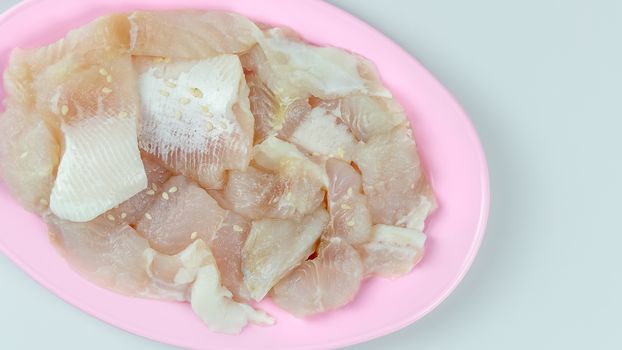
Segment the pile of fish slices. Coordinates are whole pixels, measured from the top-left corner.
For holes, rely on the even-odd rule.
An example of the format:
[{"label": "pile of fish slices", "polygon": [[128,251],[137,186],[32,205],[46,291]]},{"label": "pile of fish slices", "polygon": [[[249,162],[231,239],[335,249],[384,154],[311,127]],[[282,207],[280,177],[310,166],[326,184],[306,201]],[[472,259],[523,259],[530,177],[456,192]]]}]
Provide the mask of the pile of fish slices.
[{"label": "pile of fish slices", "polygon": [[355,297],[363,279],[375,275],[395,277],[407,274],[422,257],[425,242],[424,221],[437,204],[423,172],[410,127],[402,109],[380,81],[371,62],[339,48],[311,46],[289,29],[260,26],[234,12],[172,11],[108,15],[67,34],[65,38],[42,48],[14,51],[5,74],[6,108],[0,120],[0,167],[2,179],[23,207],[41,215],[48,225],[52,243],[79,273],[102,287],[133,296],[189,302],[200,319],[213,331],[238,334],[246,324],[271,325],[273,318],[252,305],[268,296],[278,305],[299,318],[343,307]]}]

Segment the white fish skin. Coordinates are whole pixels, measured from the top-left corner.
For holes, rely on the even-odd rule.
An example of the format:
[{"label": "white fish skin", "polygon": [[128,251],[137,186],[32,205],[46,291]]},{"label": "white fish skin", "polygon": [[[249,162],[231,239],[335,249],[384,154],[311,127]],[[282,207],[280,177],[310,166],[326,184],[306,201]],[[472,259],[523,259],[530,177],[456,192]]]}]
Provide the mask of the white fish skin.
[{"label": "white fish skin", "polygon": [[219,272],[214,257],[207,246],[203,247],[209,254],[205,257],[203,265],[198,269],[195,280],[192,287],[190,300],[193,310],[210,329],[217,332],[232,334],[238,334],[249,322],[258,325],[270,325],[274,324],[274,319],[263,311],[257,310],[246,304],[235,302],[232,294],[229,290],[222,286]]},{"label": "white fish skin", "polygon": [[251,230],[242,250],[242,269],[244,276],[244,283],[252,299],[258,301],[262,300],[272,287],[286,274],[307,258],[312,252],[316,243],[329,220],[329,214],[321,207],[313,213],[308,215],[298,222],[291,220],[266,219],[253,221]]},{"label": "white fish skin", "polygon": [[401,276],[409,273],[412,269],[423,257],[425,244],[427,237],[420,230],[381,224],[377,224],[372,227],[372,239],[368,242],[357,247],[362,257],[366,276],[373,275],[378,275],[391,278]]},{"label": "white fish skin", "polygon": [[250,161],[253,136],[253,117],[249,110],[248,93],[239,59],[236,55],[221,55],[206,59],[185,61],[180,60],[165,64],[150,62],[148,58],[135,59],[139,73],[138,84],[142,113],[139,141],[141,148],[159,158],[172,169],[195,179],[205,188],[220,188],[224,182],[224,171],[228,169],[244,170]]},{"label": "white fish skin", "polygon": [[78,222],[87,222],[126,200],[147,187],[147,179],[136,140],[136,115],[125,118],[117,117],[95,117],[62,126],[65,149],[60,162],[56,179],[51,192],[50,209],[58,218]]}]

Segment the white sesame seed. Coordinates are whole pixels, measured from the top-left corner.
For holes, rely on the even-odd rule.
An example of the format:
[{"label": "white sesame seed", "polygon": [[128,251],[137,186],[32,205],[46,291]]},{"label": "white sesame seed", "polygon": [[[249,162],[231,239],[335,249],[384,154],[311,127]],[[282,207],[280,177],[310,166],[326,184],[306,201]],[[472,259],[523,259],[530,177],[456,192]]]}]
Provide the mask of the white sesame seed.
[{"label": "white sesame seed", "polygon": [[279,131],[283,129],[283,125],[281,124],[276,126],[273,128],[273,129],[277,131]]},{"label": "white sesame seed", "polygon": [[179,101],[181,104],[185,105],[189,103],[190,101],[191,100],[186,97],[181,97]]},{"label": "white sesame seed", "polygon": [[171,95],[170,94],[169,92],[164,90],[160,90],[159,93],[163,96],[167,97]]},{"label": "white sesame seed", "polygon": [[202,110],[204,113],[212,115],[211,114],[211,112],[208,106],[204,105],[203,107],[202,105]]},{"label": "white sesame seed", "polygon": [[182,115],[180,111],[176,111],[175,116],[176,119],[179,120],[180,120]]},{"label": "white sesame seed", "polygon": [[153,184],[152,182],[151,187],[154,191],[157,191],[158,190],[158,186],[154,183]]},{"label": "white sesame seed", "polygon": [[109,214],[108,213],[107,218],[109,221],[115,221],[115,217],[113,215]]},{"label": "white sesame seed", "polygon": [[147,218],[148,220],[152,220],[152,217],[150,213],[146,213],[144,214],[145,218]]},{"label": "white sesame seed", "polygon": [[169,57],[164,57],[163,60],[164,63],[169,63],[171,62],[171,58]]},{"label": "white sesame seed", "polygon": [[197,98],[203,98],[204,96],[203,92],[199,89],[194,87],[190,89],[192,95]]},{"label": "white sesame seed", "polygon": [[214,128],[212,123],[208,121],[206,124],[206,127],[208,131],[212,131],[213,129]]},{"label": "white sesame seed", "polygon": [[165,83],[167,87],[171,88],[175,88],[177,86],[174,82],[170,81],[168,81]]},{"label": "white sesame seed", "polygon": [[227,129],[227,125],[224,121],[220,121],[219,125],[221,128],[226,130]]},{"label": "white sesame seed", "polygon": [[112,91],[113,90],[107,87],[103,87],[101,91],[105,94],[110,94]]},{"label": "white sesame seed", "polygon": [[178,188],[175,186],[171,187],[168,191],[169,193],[173,193],[177,192]]},{"label": "white sesame seed", "polygon": [[343,149],[344,148],[339,147],[337,150],[337,154],[339,157],[340,158],[344,158],[345,152]]},{"label": "white sesame seed", "polygon": [[39,201],[40,204],[46,206],[44,205],[48,205],[49,202],[47,202],[49,201],[43,198],[42,197]]},{"label": "white sesame seed", "polygon": [[194,231],[196,232],[192,232],[190,236],[191,239],[193,240],[197,238],[198,236],[198,232]]},{"label": "white sesame seed", "polygon": [[100,74],[104,76],[107,76],[109,74],[107,70],[104,68],[100,68],[99,71]]},{"label": "white sesame seed", "polygon": [[347,191],[347,195],[350,196],[353,194],[353,190],[350,186]]},{"label": "white sesame seed", "polygon": [[234,231],[239,232],[243,232],[243,228],[241,226],[237,225],[233,225],[233,227]]},{"label": "white sesame seed", "polygon": [[341,209],[348,210],[353,208],[349,205],[344,203],[340,205]]},{"label": "white sesame seed", "polygon": [[163,191],[162,195],[161,195],[164,200],[169,200],[169,196],[168,193],[164,192]]},{"label": "white sesame seed", "polygon": [[123,111],[124,112],[120,112],[119,117],[121,118],[125,118],[129,116],[129,114],[128,113]]},{"label": "white sesame seed", "polygon": [[106,77],[106,81],[109,83],[113,82],[112,81],[112,77],[111,75],[107,75]]},{"label": "white sesame seed", "polygon": [[355,221],[353,220],[351,220],[347,222],[347,224],[350,228],[351,227],[355,225]]},{"label": "white sesame seed", "polygon": [[149,190],[145,192],[147,193],[145,194],[152,196],[156,193],[155,192],[154,190]]},{"label": "white sesame seed", "polygon": [[63,105],[61,108],[61,112],[63,116],[67,115],[69,110],[69,107],[67,105]]},{"label": "white sesame seed", "polygon": [[120,219],[125,219],[127,217],[127,213],[123,212],[124,213],[121,213],[120,217],[122,218]]},{"label": "white sesame seed", "polygon": [[23,159],[27,157],[29,153],[30,152],[24,152],[20,155],[20,159]]}]

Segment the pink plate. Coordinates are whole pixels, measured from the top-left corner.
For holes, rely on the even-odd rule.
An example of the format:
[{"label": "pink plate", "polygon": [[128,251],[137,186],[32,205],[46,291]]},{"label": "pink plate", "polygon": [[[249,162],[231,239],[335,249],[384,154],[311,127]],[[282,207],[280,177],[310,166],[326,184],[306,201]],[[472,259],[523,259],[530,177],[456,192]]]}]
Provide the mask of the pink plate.
[{"label": "pink plate", "polygon": [[219,9],[238,12],[258,21],[291,27],[311,42],[345,48],[371,59],[378,67],[383,80],[406,109],[414,127],[419,148],[441,206],[429,220],[427,254],[410,275],[393,281],[377,278],[366,281],[355,301],[343,309],[321,316],[303,320],[294,318],[266,301],[260,305],[276,317],[278,324],[272,327],[249,326],[241,335],[233,336],[212,333],[195,317],[187,304],[138,299],[121,296],[97,287],[78,276],[56,252],[48,242],[45,227],[37,217],[24,211],[9,195],[5,187],[0,187],[0,249],[19,266],[36,280],[61,298],[99,319],[136,334],[163,342],[194,349],[306,349],[342,347],[381,336],[407,326],[432,310],[456,287],[473,261],[483,236],[489,205],[489,185],[485,157],[474,128],[461,108],[437,80],[406,52],[373,28],[350,15],[321,1],[305,0],[292,1],[284,0],[246,1],[242,0],[32,0],[23,2],[0,17],[0,33],[5,33],[0,43],[0,69],[5,69],[11,49],[15,47],[35,47],[58,40],[69,30],[84,24],[103,14],[141,9],[157,10],[183,8]]}]

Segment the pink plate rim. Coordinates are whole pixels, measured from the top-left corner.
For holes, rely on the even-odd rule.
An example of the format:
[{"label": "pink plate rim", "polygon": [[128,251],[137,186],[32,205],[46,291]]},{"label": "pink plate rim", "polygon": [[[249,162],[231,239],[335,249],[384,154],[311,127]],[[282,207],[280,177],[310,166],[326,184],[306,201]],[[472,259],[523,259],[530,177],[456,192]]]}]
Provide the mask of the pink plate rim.
[{"label": "pink plate rim", "polygon": [[[410,66],[426,84],[434,88],[435,98],[444,103],[461,129],[460,131],[469,147],[474,161],[470,166],[478,178],[473,180],[479,187],[474,200],[480,206],[472,210],[477,212],[476,224],[470,235],[469,245],[461,259],[461,265],[439,293],[424,307],[411,314],[372,330],[343,337],[311,343],[301,343],[285,347],[291,349],[338,348],[362,342],[394,332],[413,323],[434,309],[455,289],[471,266],[483,239],[489,211],[489,174],[484,152],[474,127],[466,114],[449,92],[417,61],[391,40],[369,25],[339,8],[319,0],[299,0],[295,2],[284,0],[261,1],[263,6],[286,9],[301,8],[310,8],[318,14],[342,21],[344,26],[355,26],[362,35],[368,35],[381,45],[382,49],[396,56],[395,60],[401,60]],[[227,344],[201,344],[194,341],[185,341],[153,331],[122,319],[90,302],[89,297],[69,292],[63,284],[46,275],[22,253],[8,245],[0,236],[0,250],[34,279],[62,299],[89,314],[121,329],[152,339],[173,345],[201,349],[240,349],[249,347]],[[208,0],[201,2],[165,0],[115,0],[111,1],[95,0],[93,4],[105,5],[120,11],[125,11],[130,8],[174,8],[199,7],[204,8],[224,6],[228,9],[240,8],[242,0],[229,1],[225,6],[226,0]],[[22,15],[28,17],[28,12],[35,6],[57,6],[64,1],[44,0],[25,0],[0,15],[0,30],[11,18]],[[313,42],[322,43],[325,39],[320,36],[307,39]],[[32,220],[34,216],[22,212],[21,217]],[[384,78],[383,65],[379,64],[379,69]],[[284,346],[274,345],[266,348],[285,348]],[[293,30],[298,30],[295,24],[291,24]],[[0,98],[4,91],[0,86]],[[253,6],[246,3],[249,7],[257,7],[256,2]],[[39,231],[43,228],[33,224]],[[424,163],[431,160],[423,157]],[[0,58],[0,69],[4,65]],[[432,173],[432,181],[434,184],[434,173]],[[415,131],[418,140],[420,135]],[[353,51],[358,49],[347,47]],[[383,286],[389,285],[383,281]],[[66,4],[73,0],[66,0]],[[102,295],[108,292],[102,291]]]}]

